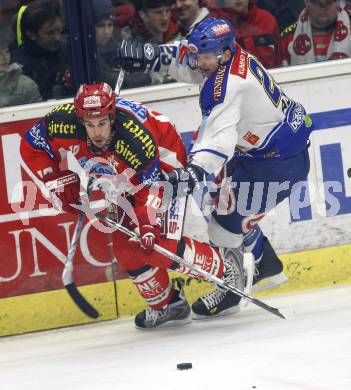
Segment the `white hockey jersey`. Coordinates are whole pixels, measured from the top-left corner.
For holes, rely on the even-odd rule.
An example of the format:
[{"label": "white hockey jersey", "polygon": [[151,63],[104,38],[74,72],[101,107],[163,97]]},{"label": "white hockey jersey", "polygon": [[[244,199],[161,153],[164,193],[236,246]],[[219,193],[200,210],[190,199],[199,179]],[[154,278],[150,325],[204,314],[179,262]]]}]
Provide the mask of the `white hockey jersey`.
[{"label": "white hockey jersey", "polygon": [[173,46],[173,58],[167,73],[179,81],[202,84],[200,95],[200,104],[202,112],[202,121],[195,137],[193,146],[190,154],[192,163],[201,167],[208,173],[217,174],[225,163],[233,158],[238,159],[246,158],[259,160],[266,159],[284,159],[297,153],[306,147],[309,135],[312,130],[312,124],[302,105],[288,98],[256,58],[246,52],[239,46],[234,57],[225,64],[220,66],[209,78],[204,78],[199,70],[193,70],[188,66],[186,42],[182,41]]}]

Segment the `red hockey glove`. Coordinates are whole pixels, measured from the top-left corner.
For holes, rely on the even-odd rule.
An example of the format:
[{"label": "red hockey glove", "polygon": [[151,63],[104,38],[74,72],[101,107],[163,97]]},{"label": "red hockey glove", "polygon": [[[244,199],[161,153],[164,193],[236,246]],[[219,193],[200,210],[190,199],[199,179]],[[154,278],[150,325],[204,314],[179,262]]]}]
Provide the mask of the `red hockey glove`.
[{"label": "red hockey glove", "polygon": [[79,195],[80,189],[80,181],[79,176],[75,173],[71,171],[67,170],[55,175],[51,175],[45,178],[45,184],[46,188],[50,191],[51,197],[51,202],[55,208],[59,211],[64,211],[68,212],[77,213],[80,211],[69,205],[72,204],[76,204],[81,196]]},{"label": "red hockey glove", "polygon": [[140,228],[141,247],[146,250],[147,255],[151,253],[153,249],[155,244],[159,241],[160,237],[160,225],[153,225],[143,224],[145,225],[140,225],[139,230]]}]

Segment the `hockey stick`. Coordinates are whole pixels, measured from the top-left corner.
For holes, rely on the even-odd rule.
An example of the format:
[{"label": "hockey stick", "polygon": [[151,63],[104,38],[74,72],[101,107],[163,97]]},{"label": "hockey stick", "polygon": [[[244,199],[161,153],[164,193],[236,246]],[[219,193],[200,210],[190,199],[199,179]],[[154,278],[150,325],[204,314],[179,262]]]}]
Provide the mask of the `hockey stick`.
[{"label": "hockey stick", "polygon": [[83,223],[85,214],[82,211],[79,215],[72,238],[71,243],[67,257],[62,275],[62,280],[65,288],[72,299],[77,306],[88,316],[95,319],[99,317],[99,313],[82,295],[79,291],[75,284],[73,280],[73,260],[77,247],[80,235],[83,227]]},{"label": "hockey stick", "polygon": [[[285,319],[284,315],[280,313],[278,309],[270,306],[259,300],[243,292],[232,285],[209,273],[203,270],[188,262],[182,258],[160,246],[156,244],[154,247],[155,251],[178,263],[187,267],[201,275],[206,279],[210,281],[215,283],[226,290],[236,294],[267,311],[283,319]],[[104,222],[109,226],[118,230],[119,230],[129,236],[129,237],[140,238],[137,233],[133,232],[99,212],[95,213],[95,217]]]},{"label": "hockey stick", "polygon": [[112,232],[108,233],[108,243],[109,251],[111,262],[111,275],[113,283],[114,291],[115,304],[116,314],[116,318],[118,318],[118,304],[117,293],[116,276],[115,272],[117,264],[117,260],[114,253],[113,248],[113,237]]}]

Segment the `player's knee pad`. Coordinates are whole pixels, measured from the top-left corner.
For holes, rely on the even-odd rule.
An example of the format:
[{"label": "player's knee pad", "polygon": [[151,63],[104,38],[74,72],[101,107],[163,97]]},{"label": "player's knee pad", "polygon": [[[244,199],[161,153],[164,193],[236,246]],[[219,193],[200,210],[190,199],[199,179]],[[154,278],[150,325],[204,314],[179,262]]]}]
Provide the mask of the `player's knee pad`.
[{"label": "player's knee pad", "polygon": [[[211,246],[205,243],[201,243],[195,240],[185,237],[184,237],[179,244],[177,254],[182,257],[188,262],[203,270],[212,275],[219,277],[223,276],[223,262],[220,254],[218,249]],[[192,270],[186,266],[181,264],[177,266],[176,270],[181,273],[193,276],[197,278],[203,278],[197,272]]]},{"label": "player's knee pad", "polygon": [[209,222],[208,227],[208,234],[210,242],[217,246],[221,247],[232,248],[238,248],[242,245],[243,241],[243,234],[239,234],[233,233],[224,228],[212,217]]},{"label": "player's knee pad", "polygon": [[148,265],[145,265],[139,269],[127,270],[127,271],[138,291],[148,305],[155,309],[159,309],[168,304],[172,297],[173,293],[173,287],[166,270],[152,267]]}]

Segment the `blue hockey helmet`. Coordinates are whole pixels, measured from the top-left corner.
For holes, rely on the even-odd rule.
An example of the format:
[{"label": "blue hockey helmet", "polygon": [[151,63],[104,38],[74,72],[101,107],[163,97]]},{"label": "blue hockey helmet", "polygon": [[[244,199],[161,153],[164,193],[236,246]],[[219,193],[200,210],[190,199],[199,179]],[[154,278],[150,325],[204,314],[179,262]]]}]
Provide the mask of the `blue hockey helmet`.
[{"label": "blue hockey helmet", "polygon": [[235,45],[235,32],[229,23],[223,19],[210,17],[205,19],[195,26],[193,31],[188,38],[188,44],[190,53],[194,55],[203,53],[214,52],[218,55],[222,53],[224,49],[229,48],[234,55],[236,50]]}]

